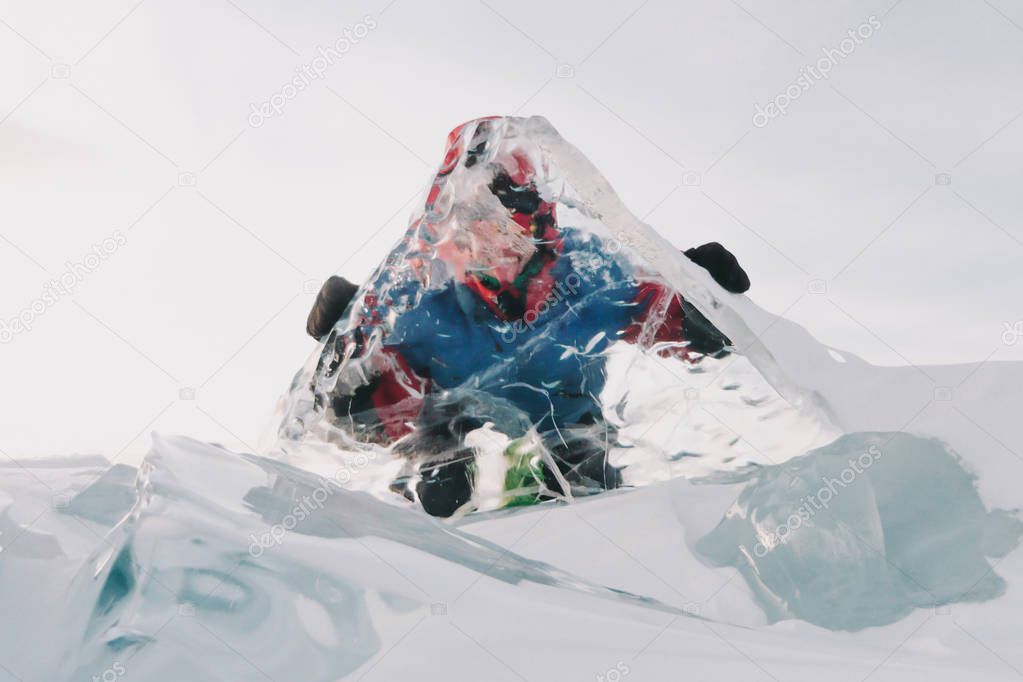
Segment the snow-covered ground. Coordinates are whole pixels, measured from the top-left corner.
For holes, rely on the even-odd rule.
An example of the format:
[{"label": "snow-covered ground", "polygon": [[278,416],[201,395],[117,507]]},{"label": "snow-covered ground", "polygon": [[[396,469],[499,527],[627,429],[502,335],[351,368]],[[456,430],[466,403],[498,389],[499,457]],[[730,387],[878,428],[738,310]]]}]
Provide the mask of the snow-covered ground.
[{"label": "snow-covered ground", "polygon": [[[69,458],[5,465],[0,566],[0,660],[8,679],[340,679],[360,679],[515,680],[672,679],[899,680],[1017,679],[1023,661],[1016,643],[1023,628],[1023,556],[1019,551],[1022,463],[1010,445],[1023,442],[1018,415],[1023,367],[1018,363],[883,369],[816,343],[802,328],[744,302],[742,309],[782,368],[813,384],[851,435],[809,455],[748,475],[669,481],[580,501],[465,517],[454,525],[323,482],[324,478],[275,460],[240,454],[182,437],[158,437],[139,471],[95,458]],[[786,521],[801,508],[812,511],[805,523]],[[808,507],[808,491],[825,506]]]}]

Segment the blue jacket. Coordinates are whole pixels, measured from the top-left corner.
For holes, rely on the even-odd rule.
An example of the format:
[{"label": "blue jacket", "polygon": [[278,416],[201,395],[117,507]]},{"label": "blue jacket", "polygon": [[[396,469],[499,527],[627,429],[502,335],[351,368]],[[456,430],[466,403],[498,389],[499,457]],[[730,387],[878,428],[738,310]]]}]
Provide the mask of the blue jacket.
[{"label": "blue jacket", "polygon": [[436,388],[447,389],[465,388],[479,390],[508,401],[521,409],[540,432],[599,419],[601,414],[599,398],[606,381],[604,350],[622,334],[638,313],[638,289],[633,267],[621,256],[611,255],[596,237],[573,228],[562,228],[563,249],[551,272],[556,284],[544,302],[534,303],[523,320],[507,321],[500,318],[466,285],[452,281],[425,292],[418,305],[399,316],[383,345],[399,352],[418,375],[431,378]]}]

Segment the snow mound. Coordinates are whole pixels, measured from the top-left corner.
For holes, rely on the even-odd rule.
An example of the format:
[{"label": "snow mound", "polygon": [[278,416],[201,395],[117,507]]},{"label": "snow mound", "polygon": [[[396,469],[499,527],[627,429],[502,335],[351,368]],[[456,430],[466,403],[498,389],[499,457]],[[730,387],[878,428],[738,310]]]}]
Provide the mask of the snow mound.
[{"label": "snow mound", "polygon": [[901,434],[856,434],[846,435],[830,445],[781,465],[756,472],[716,529],[696,543],[698,551],[718,565],[738,567],[771,621],[797,617],[830,629],[854,629],[892,623],[915,609],[933,608],[960,601],[983,601],[1003,595],[1007,583],[993,571],[987,557],[1000,558],[1017,546],[1023,529],[1022,521],[1004,511],[989,512],[979,498],[973,476],[963,469],[957,457],[938,441]]},{"label": "snow mound", "polygon": [[[99,675],[130,658],[132,671],[145,670],[145,679],[205,679],[215,671],[227,679],[245,678],[253,670],[245,660],[259,661],[257,668],[272,679],[330,679],[356,671],[381,650],[381,623],[404,614],[429,612],[436,579],[419,577],[425,569],[451,577],[481,575],[511,586],[528,583],[671,612],[671,607],[581,581],[549,565],[525,559],[419,514],[386,505],[365,494],[347,491],[327,480],[265,458],[231,453],[214,446],[179,437],[157,438],[137,477],[138,498],[122,522],[108,534],[100,551],[86,560],[71,586],[68,620],[84,638],[70,641],[69,680]],[[72,498],[72,510],[82,500],[95,496],[99,481]]]}]

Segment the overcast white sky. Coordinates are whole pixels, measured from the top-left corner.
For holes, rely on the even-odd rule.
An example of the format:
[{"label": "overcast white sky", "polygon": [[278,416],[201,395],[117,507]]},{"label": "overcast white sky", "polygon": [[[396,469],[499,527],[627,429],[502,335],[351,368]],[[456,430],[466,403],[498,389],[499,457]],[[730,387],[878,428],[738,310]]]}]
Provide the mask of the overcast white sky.
[{"label": "overcast white sky", "polygon": [[[337,268],[358,282],[379,262],[402,231],[416,194],[439,159],[447,131],[464,120],[487,114],[542,114],[600,167],[632,209],[682,248],[714,239],[732,248],[751,275],[753,300],[806,326],[823,341],[884,365],[1023,359],[1023,338],[1006,332],[1023,318],[1023,164],[1023,6],[1009,0],[761,1],[485,2],[271,2],[267,0],[133,0],[83,3],[0,1],[0,277],[0,320],[8,322],[39,301],[46,281],[58,279],[108,237],[121,242],[93,268],[79,269],[73,293],[37,303],[31,330],[0,335],[0,452],[21,456],[98,451],[132,460],[146,450],[150,430],[183,433],[247,450],[313,343],[303,334],[304,318],[319,282]],[[361,24],[370,28],[324,74],[258,127],[250,125],[251,105],[266,102],[318,54]],[[755,105],[773,100],[872,16],[881,25],[834,64],[827,79],[812,78],[784,115],[754,126]]]}]

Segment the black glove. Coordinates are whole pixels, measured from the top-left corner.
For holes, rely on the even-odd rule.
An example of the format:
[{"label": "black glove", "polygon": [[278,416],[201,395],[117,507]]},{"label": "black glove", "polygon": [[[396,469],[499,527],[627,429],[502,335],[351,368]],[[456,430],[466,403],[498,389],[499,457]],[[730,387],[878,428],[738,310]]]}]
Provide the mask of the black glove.
[{"label": "black glove", "polygon": [[331,276],[323,285],[317,296],[308,316],[306,330],[309,335],[316,339],[320,339],[330,332],[358,291],[358,286],[339,276]]},{"label": "black glove", "polygon": [[733,254],[716,241],[694,248],[689,249],[683,252],[689,259],[707,270],[718,284],[730,292],[738,294],[747,291],[750,287],[750,280]]}]

